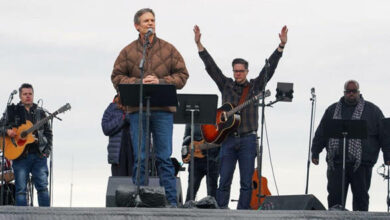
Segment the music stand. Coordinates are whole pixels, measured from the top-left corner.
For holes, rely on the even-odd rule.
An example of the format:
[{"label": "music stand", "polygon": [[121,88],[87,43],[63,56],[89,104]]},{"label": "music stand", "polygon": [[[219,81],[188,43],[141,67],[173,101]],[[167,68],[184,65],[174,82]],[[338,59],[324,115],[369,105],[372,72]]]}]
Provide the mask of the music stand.
[{"label": "music stand", "polygon": [[184,124],[191,123],[191,142],[190,140],[191,157],[190,182],[190,200],[194,200],[194,149],[193,145],[194,137],[194,124],[216,124],[216,116],[218,96],[213,94],[212,95],[208,94],[178,94],[177,97],[178,101],[178,105],[177,110],[174,116],[174,124]]},{"label": "music stand", "polygon": [[367,133],[367,120],[348,120],[332,119],[330,120],[326,120],[324,124],[325,130],[324,134],[326,138],[343,138],[343,159],[342,182],[342,191],[341,195],[342,209],[345,210],[345,176],[346,146],[346,142],[347,138],[350,139],[366,139],[368,134]]},{"label": "music stand", "polygon": [[[174,85],[160,84],[143,84],[143,100],[147,100],[143,104],[144,108],[146,105],[146,129],[145,152],[145,185],[148,185],[149,177],[149,163],[150,141],[149,129],[150,107],[156,107],[177,106],[176,89]],[[140,84],[119,84],[118,87],[120,95],[122,105],[132,107],[139,107]],[[139,142],[138,161],[140,163],[142,151],[143,150],[139,147],[142,146],[142,129],[138,130],[141,142]],[[139,176],[140,164],[137,170],[137,174],[136,184],[139,189],[140,181]]]},{"label": "music stand", "polygon": [[[390,140],[390,118],[386,118],[382,119],[383,134],[382,134],[385,138],[389,138]],[[387,174],[387,200],[386,198],[387,206],[387,212],[389,212],[390,204],[390,170],[388,165],[387,169],[388,173]],[[384,161],[385,163],[387,162],[385,161]]]}]

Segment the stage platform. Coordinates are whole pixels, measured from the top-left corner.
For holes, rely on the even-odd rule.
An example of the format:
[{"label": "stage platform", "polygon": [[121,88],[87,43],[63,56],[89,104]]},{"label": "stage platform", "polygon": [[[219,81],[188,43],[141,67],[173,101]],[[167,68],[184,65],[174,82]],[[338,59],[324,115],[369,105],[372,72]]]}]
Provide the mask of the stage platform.
[{"label": "stage platform", "polygon": [[249,210],[245,211],[237,210],[215,209],[193,209],[171,208],[58,208],[54,207],[50,208],[28,207],[2,206],[0,209],[0,220],[18,220],[22,219],[35,220],[113,220],[139,219],[137,220],[148,219],[168,220],[202,219],[222,220],[229,219],[238,219],[242,220],[247,219],[390,219],[390,214],[386,212],[362,212],[340,211],[255,211]]}]

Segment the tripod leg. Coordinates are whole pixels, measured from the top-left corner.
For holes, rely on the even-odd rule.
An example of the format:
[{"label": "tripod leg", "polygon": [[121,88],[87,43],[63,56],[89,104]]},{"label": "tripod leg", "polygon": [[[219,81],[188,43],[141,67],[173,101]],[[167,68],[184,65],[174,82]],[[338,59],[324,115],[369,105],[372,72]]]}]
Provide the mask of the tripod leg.
[{"label": "tripod leg", "polygon": [[390,204],[390,166],[387,166],[387,172],[388,170],[387,179],[388,188],[387,192],[388,190],[387,195],[387,212],[389,212]]}]

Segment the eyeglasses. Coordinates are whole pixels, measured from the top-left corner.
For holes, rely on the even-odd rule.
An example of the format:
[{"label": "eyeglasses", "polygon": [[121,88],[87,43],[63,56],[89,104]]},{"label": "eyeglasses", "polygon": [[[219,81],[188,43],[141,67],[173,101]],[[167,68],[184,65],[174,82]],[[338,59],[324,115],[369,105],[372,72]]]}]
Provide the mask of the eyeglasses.
[{"label": "eyeglasses", "polygon": [[359,91],[356,89],[352,89],[354,90],[345,90],[344,93],[349,94],[350,93],[354,93],[355,94]]},{"label": "eyeglasses", "polygon": [[245,70],[233,70],[233,72],[238,73],[243,73],[247,71]]}]

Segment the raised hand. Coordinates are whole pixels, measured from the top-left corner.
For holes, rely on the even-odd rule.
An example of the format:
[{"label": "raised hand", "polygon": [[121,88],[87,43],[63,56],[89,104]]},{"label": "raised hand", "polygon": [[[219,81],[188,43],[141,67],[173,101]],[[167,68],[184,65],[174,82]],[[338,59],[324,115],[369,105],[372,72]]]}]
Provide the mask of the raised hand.
[{"label": "raised hand", "polygon": [[198,51],[203,51],[204,49],[204,48],[201,42],[201,35],[199,26],[195,25],[193,29],[195,37],[194,35],[194,38],[195,42],[198,48]]},{"label": "raised hand", "polygon": [[201,35],[199,26],[195,25],[193,30],[195,35],[195,42],[196,44],[200,43]]},{"label": "raised hand", "polygon": [[284,26],[283,27],[281,31],[281,33],[279,33],[279,37],[281,42],[281,45],[284,46],[287,42],[287,37],[288,29],[286,25]]}]

